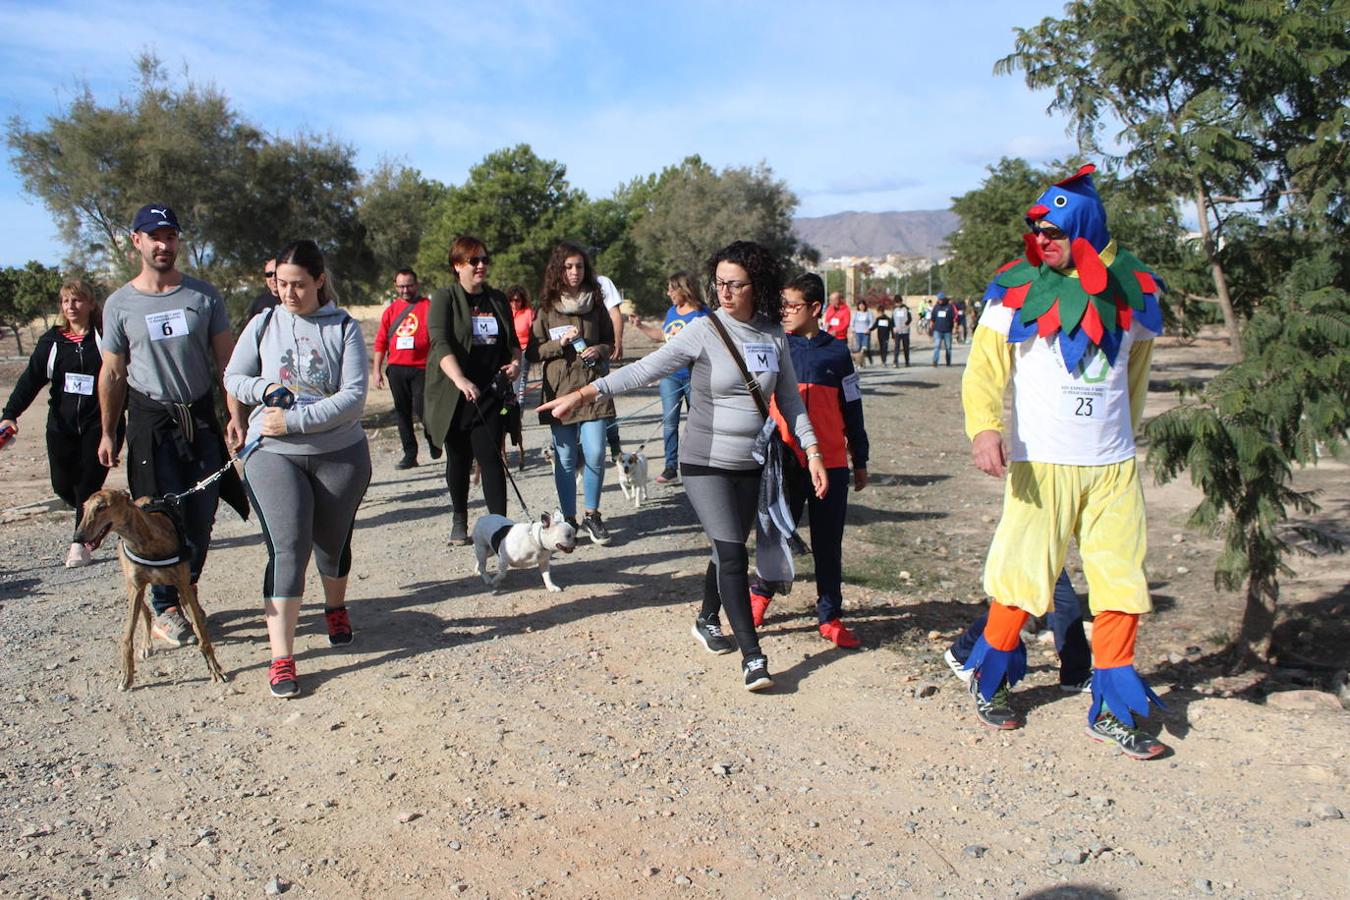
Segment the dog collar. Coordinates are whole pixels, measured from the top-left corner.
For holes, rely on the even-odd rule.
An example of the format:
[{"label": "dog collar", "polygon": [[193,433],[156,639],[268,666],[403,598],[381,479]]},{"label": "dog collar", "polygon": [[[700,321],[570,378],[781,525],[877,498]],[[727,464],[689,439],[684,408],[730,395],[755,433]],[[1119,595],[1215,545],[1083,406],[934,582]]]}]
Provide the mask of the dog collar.
[{"label": "dog collar", "polygon": [[155,567],[168,567],[176,565],[182,560],[182,556],[178,554],[160,559],[152,559],[141,556],[133,551],[124,539],[121,543],[121,549],[129,560],[140,565]]}]

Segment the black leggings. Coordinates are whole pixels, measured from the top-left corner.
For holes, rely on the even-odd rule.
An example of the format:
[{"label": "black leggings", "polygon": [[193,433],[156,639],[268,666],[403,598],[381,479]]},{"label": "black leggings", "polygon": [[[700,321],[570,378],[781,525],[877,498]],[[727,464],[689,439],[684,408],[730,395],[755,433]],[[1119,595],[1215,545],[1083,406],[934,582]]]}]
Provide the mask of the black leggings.
[{"label": "black leggings", "polygon": [[102,434],[97,425],[85,429],[83,433],[69,433],[48,429],[46,433],[47,450],[52,488],[59,498],[75,509],[75,532],[79,530],[85,500],[103,487],[109,470],[98,463],[97,450]]},{"label": "black leggings", "polygon": [[761,470],[715,470],[699,466],[682,466],[681,474],[684,490],[711,544],[711,559],[705,574],[704,598],[700,617],[713,620],[724,607],[743,657],[757,656],[761,653],[750,609],[747,539],[756,520]]},{"label": "black leggings", "polygon": [[506,515],[506,479],[501,460],[502,427],[504,419],[499,404],[485,406],[481,419],[468,399],[461,398],[460,406],[445,437],[444,446],[446,457],[445,477],[451,500],[454,521],[467,523],[468,494],[471,463],[477,459],[487,511],[492,514]]}]

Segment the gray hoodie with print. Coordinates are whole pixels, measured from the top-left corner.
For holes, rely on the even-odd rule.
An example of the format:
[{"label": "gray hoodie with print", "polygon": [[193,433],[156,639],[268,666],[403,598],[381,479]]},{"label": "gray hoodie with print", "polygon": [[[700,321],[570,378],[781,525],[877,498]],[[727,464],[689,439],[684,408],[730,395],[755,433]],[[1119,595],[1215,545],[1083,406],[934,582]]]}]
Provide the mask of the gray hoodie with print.
[{"label": "gray hoodie with print", "polygon": [[331,302],[307,316],[295,315],[281,306],[255,316],[242,330],[224,375],[225,388],[242,403],[255,405],[249,420],[248,441],[259,437],[263,397],[269,384],[282,384],[296,396],[296,404],[284,413],[288,434],[265,438],[266,449],[279,454],[307,455],[339,450],[366,438],[360,423],[368,387],[368,368],[363,334],[355,319]]}]

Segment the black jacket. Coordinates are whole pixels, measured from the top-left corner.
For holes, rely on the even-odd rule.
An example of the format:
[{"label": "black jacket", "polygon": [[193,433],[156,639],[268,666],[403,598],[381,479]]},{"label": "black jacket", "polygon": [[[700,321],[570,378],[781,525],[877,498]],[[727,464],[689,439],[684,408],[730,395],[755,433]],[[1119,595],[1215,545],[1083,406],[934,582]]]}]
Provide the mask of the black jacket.
[{"label": "black jacket", "polygon": [[[71,436],[79,435],[91,429],[101,431],[101,424],[96,385],[101,366],[101,354],[96,333],[90,332],[82,342],[77,344],[65,338],[59,327],[54,326],[40,338],[26,368],[18,379],[0,418],[17,420],[36,398],[44,385],[50,384],[48,430]],[[93,393],[86,395],[65,391],[67,374],[88,376],[94,379]]]}]

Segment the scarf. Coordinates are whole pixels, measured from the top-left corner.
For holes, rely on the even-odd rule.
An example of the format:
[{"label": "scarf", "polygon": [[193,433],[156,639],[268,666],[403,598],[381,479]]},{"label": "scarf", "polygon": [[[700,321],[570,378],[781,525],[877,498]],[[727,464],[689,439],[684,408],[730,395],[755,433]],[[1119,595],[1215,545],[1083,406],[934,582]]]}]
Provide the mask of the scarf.
[{"label": "scarf", "polygon": [[593,306],[593,300],[592,293],[588,291],[578,294],[560,294],[555,309],[562,314],[571,315],[584,315],[590,312]]}]

